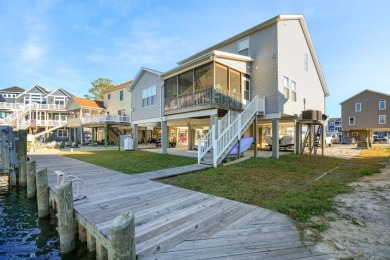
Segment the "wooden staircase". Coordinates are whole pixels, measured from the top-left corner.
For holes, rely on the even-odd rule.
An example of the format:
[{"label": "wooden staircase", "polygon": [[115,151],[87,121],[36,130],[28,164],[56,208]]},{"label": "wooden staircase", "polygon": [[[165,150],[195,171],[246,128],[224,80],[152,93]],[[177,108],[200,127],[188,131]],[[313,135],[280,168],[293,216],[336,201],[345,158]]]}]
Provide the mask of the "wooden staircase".
[{"label": "wooden staircase", "polygon": [[198,142],[198,163],[212,165],[216,168],[218,166],[241,137],[251,124],[254,119],[258,114],[259,110],[259,99],[256,95],[254,98],[241,113],[233,117],[230,111],[218,122],[219,130],[217,135],[216,133],[215,127],[212,127],[210,131],[202,138]]}]

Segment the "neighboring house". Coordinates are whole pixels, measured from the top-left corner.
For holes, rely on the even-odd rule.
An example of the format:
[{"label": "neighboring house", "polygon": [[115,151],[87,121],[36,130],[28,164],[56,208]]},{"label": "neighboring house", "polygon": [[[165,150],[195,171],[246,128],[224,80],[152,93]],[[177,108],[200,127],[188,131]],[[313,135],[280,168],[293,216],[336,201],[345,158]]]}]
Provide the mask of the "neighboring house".
[{"label": "neighboring house", "polygon": [[13,87],[7,88],[0,90],[0,120],[4,120],[7,116],[17,109],[18,109],[19,105],[15,103],[15,98],[20,94],[26,90],[16,86]]},{"label": "neighboring house", "polygon": [[160,137],[161,133],[161,115],[162,117],[161,89],[164,82],[161,80],[161,72],[146,68],[141,68],[132,83],[128,89],[131,93],[132,97],[131,115],[133,132],[134,144],[136,149],[138,143],[151,141]]},{"label": "neighboring house", "polygon": [[2,120],[3,124],[12,126],[16,130],[27,129],[29,133],[34,135],[35,138],[49,136],[52,131],[62,127],[66,124],[67,114],[65,108],[66,103],[72,98],[72,94],[60,88],[53,91],[50,91],[37,85],[33,85],[33,86],[15,96],[12,101],[9,102],[5,105],[12,107],[12,112]]},{"label": "neighboring house", "polygon": [[349,137],[353,137],[358,141],[367,141],[372,142],[374,132],[390,132],[390,110],[389,106],[390,102],[390,95],[366,89],[359,93],[340,103],[342,115],[342,126],[343,136]]},{"label": "neighboring house", "polygon": [[132,80],[126,82],[110,88],[102,92],[104,105],[106,109],[107,114],[116,115],[130,115],[131,109],[131,93],[127,91],[132,82]]},{"label": "neighboring house", "polygon": [[341,141],[342,135],[342,122],[341,118],[329,118],[327,122],[326,128],[326,132],[332,136],[332,137],[338,141]]},{"label": "neighboring house", "polygon": [[[325,114],[325,97],[329,94],[315,50],[303,16],[299,15],[280,15],[247,30],[191,56],[178,63],[179,66],[161,74],[164,81],[163,94],[163,114],[162,123],[163,153],[167,152],[168,137],[177,136],[178,129],[185,129],[187,134],[188,148],[194,148],[202,151],[203,155],[207,155],[207,151],[219,150],[218,159],[212,158],[214,166],[220,162],[234,143],[239,139],[242,134],[256,136],[257,144],[261,145],[265,134],[270,133],[273,124],[273,147],[276,147],[274,157],[278,157],[278,146],[279,132],[293,132],[303,110],[318,110]],[[247,123],[233,129],[233,121],[245,108],[247,112],[240,116]],[[222,136],[224,130],[229,128],[232,135],[228,137]],[[253,119],[257,122],[255,128],[249,128]],[[215,135],[212,139],[207,133],[211,131]],[[218,142],[226,142],[222,149]],[[199,141],[202,147],[196,147]],[[253,99],[255,103],[249,104]]]}]

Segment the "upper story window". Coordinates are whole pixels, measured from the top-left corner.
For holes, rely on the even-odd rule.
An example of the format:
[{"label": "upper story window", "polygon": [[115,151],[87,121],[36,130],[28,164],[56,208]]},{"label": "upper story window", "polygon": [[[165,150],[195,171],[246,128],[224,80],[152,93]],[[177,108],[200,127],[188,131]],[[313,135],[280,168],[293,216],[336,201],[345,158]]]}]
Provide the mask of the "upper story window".
[{"label": "upper story window", "polygon": [[54,97],[54,104],[59,105],[65,105],[65,97]]},{"label": "upper story window", "polygon": [[304,70],[307,71],[308,71],[309,67],[309,55],[306,53],[305,52],[304,59]]},{"label": "upper story window", "polygon": [[238,52],[240,55],[249,56],[249,38],[244,38],[246,39],[243,39],[239,41],[238,42]]},{"label": "upper story window", "polygon": [[386,124],[386,115],[379,115],[379,124]]},{"label": "upper story window", "polygon": [[355,103],[355,111],[357,112],[361,112],[361,102],[359,101]]},{"label": "upper story window", "polygon": [[123,101],[123,94],[124,94],[122,89],[120,92],[120,101]]},{"label": "upper story window", "polygon": [[297,97],[296,90],[296,83],[295,81],[291,81],[291,85],[292,97],[291,96],[292,100],[292,101],[296,101],[296,95]]},{"label": "upper story window", "polygon": [[340,120],[336,120],[338,121],[335,121],[335,126],[341,125],[341,121]]},{"label": "upper story window", "polygon": [[335,124],[335,122],[333,121],[329,121],[329,126],[334,126]]},{"label": "upper story window", "polygon": [[288,99],[289,99],[289,78],[285,76],[284,75],[283,84],[283,90],[284,88],[283,93],[285,98]]},{"label": "upper story window", "polygon": [[349,125],[355,125],[355,117],[349,117]]},{"label": "upper story window", "polygon": [[379,110],[386,110],[386,100],[382,99],[379,101]]},{"label": "upper story window", "polygon": [[111,97],[111,93],[108,93],[107,97],[110,101]]},{"label": "upper story window", "polygon": [[154,105],[156,102],[156,86],[152,86],[146,89],[142,90],[142,106],[145,107]]}]

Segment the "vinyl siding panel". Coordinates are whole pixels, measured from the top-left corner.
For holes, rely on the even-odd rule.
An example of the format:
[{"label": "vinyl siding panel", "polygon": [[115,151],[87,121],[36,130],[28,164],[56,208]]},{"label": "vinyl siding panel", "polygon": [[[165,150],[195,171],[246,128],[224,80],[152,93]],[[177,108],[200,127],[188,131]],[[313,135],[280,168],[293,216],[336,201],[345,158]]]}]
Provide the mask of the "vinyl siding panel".
[{"label": "vinyl siding panel", "polygon": [[[118,114],[118,110],[123,110],[124,108],[126,115],[130,115],[131,109],[131,93],[126,89],[128,88],[124,88],[122,89],[114,90],[114,91],[107,93],[105,93],[103,99],[106,110],[110,114],[114,115]],[[123,91],[123,100],[120,100],[120,91]],[[108,94],[110,94],[110,99],[108,99]]]},{"label": "vinyl siding panel", "polygon": [[[342,120],[342,130],[346,131],[362,129],[366,129],[385,128],[390,129],[390,96],[377,93],[369,91],[366,91],[346,101],[341,104]],[[382,99],[386,100],[386,110],[379,110],[379,101]],[[386,115],[386,124],[379,124],[379,115]],[[355,112],[355,105],[357,101],[361,102],[361,112]],[[355,125],[349,125],[349,117],[355,117]]]},{"label": "vinyl siding panel", "polygon": [[[301,26],[298,20],[281,21],[277,23],[278,31],[278,97],[279,111],[288,115],[300,114],[304,110],[319,110],[325,113],[325,95],[321,84],[319,75],[317,71],[305,37]],[[290,80],[290,90],[291,88],[291,80],[295,81],[297,85],[297,94],[296,101],[292,101],[291,98],[287,100],[283,94],[283,84],[284,76],[287,76]],[[308,71],[306,71],[304,65],[305,53],[309,55],[308,64]],[[304,99],[307,101],[304,107]],[[290,98],[291,96],[291,89],[290,91]]]},{"label": "vinyl siding panel", "polygon": [[[139,80],[134,87],[132,94],[132,105],[133,109],[132,116],[132,121],[144,120],[148,119],[157,118],[161,118],[161,86],[164,84],[159,75],[145,71]],[[152,86],[156,84],[156,104],[152,106],[142,107],[142,90]]]},{"label": "vinyl siding panel", "polygon": [[[249,56],[255,59],[251,64],[250,68],[251,80],[251,99],[258,94],[259,97],[266,96],[266,106],[265,104],[266,113],[274,113],[278,112],[277,95],[278,78],[277,69],[277,25],[275,24],[249,35]],[[222,51],[238,54],[238,40],[237,42],[231,43],[218,49]]]}]

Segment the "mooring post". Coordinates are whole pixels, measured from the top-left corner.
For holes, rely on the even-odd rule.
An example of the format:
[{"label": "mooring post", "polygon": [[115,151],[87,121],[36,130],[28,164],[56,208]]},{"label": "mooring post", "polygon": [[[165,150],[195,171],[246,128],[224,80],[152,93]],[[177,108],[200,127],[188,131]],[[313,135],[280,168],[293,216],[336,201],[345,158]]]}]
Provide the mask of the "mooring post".
[{"label": "mooring post", "polygon": [[1,155],[2,155],[1,161],[2,159],[3,173],[9,173],[10,168],[9,151],[8,147],[8,143],[5,139],[5,134],[3,134],[2,145],[2,151]]},{"label": "mooring post", "polygon": [[86,242],[87,240],[87,232],[85,228],[79,223],[78,226],[79,240],[82,242]]},{"label": "mooring post", "polygon": [[9,171],[10,181],[10,185],[12,186],[16,186],[17,184],[17,180],[16,171],[14,169],[10,169]]},{"label": "mooring post", "polygon": [[115,218],[112,223],[110,228],[111,234],[111,243],[113,250],[109,256],[109,258],[115,259],[123,259],[134,260],[136,259],[135,244],[135,225],[134,214],[130,211]]},{"label": "mooring post", "polygon": [[75,247],[75,230],[74,221],[73,202],[72,181],[63,181],[60,185],[56,186],[58,194],[57,193],[58,203],[58,215],[57,213],[58,221],[58,230],[60,238],[60,253],[66,254],[72,251]]},{"label": "mooring post", "polygon": [[96,259],[99,260],[107,260],[108,258],[108,252],[106,248],[101,244],[99,240],[96,240]]},{"label": "mooring post", "polygon": [[44,169],[36,173],[36,181],[37,195],[38,213],[38,217],[42,218],[48,216],[49,214],[49,194],[48,181],[47,168]]},{"label": "mooring post", "polygon": [[19,167],[18,171],[20,172],[18,173],[19,179],[19,185],[23,187],[25,187],[27,184],[27,168],[26,170],[27,164],[27,155],[22,155],[21,157],[20,155]]},{"label": "mooring post", "polygon": [[94,236],[89,232],[87,232],[87,247],[89,252],[95,252],[96,250],[96,240]]},{"label": "mooring post", "polygon": [[27,198],[34,198],[36,195],[36,161],[31,161],[27,163]]}]

